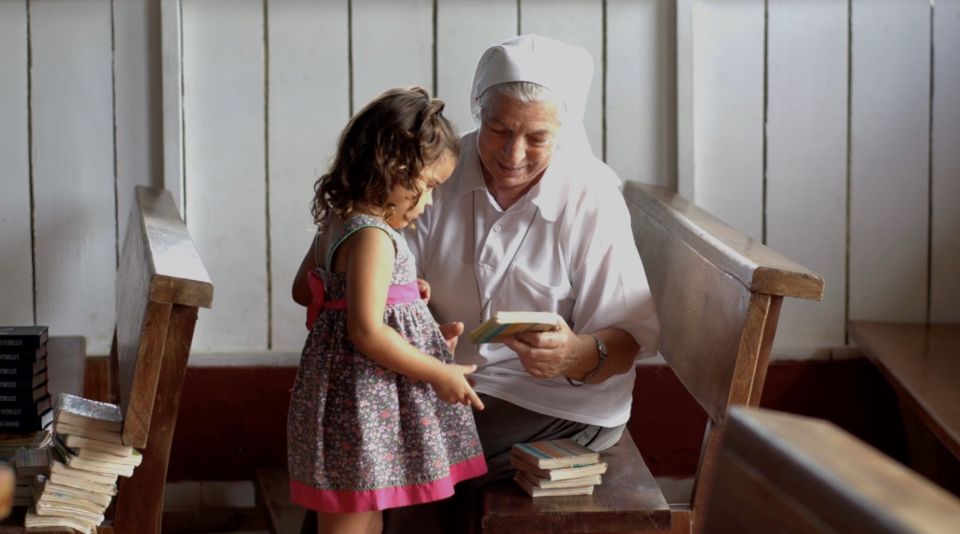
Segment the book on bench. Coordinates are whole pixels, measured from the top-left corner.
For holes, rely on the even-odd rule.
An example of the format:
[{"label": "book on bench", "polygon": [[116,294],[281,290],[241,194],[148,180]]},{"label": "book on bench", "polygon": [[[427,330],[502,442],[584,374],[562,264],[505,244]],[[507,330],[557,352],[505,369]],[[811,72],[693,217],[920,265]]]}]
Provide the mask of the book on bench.
[{"label": "book on bench", "polygon": [[558,330],[563,320],[558,314],[550,312],[516,311],[501,311],[495,313],[492,317],[476,328],[469,335],[470,342],[477,344],[502,342],[505,337],[516,335],[526,332],[540,332]]},{"label": "book on bench", "polygon": [[594,487],[602,482],[601,474],[606,471],[607,465],[600,461],[599,453],[591,450],[570,439],[560,439],[514,444],[512,451],[511,464],[518,469],[514,480],[521,488],[533,497],[572,495],[588,495],[593,493]]}]

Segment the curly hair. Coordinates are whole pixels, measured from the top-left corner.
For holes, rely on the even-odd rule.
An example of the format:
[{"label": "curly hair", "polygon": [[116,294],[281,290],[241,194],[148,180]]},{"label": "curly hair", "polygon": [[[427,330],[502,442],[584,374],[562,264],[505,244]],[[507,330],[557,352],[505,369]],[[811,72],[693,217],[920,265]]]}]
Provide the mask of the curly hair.
[{"label": "curly hair", "polygon": [[393,187],[398,185],[411,192],[411,201],[415,206],[423,192],[418,179],[424,167],[432,165],[449,153],[458,158],[460,149],[459,140],[450,122],[442,114],[445,102],[430,97],[427,91],[420,87],[390,89],[378,96],[353,117],[340,135],[336,157],[327,172],[318,178],[315,184],[311,212],[317,225],[325,226],[331,215],[344,219],[360,206],[380,209],[389,214],[396,208],[388,199]]}]

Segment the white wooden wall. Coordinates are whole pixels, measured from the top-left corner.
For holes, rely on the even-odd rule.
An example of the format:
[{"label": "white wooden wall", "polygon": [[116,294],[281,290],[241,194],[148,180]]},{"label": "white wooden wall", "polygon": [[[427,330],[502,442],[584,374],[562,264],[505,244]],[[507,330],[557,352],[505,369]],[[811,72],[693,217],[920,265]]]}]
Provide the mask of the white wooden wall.
[{"label": "white wooden wall", "polygon": [[824,302],[786,302],[774,354],[808,357],[818,348],[844,346],[846,319],[960,321],[960,95],[960,0],[745,0],[409,0],[123,0],[0,0],[0,161],[4,162],[0,200],[0,323],[48,323],[55,334],[86,334],[93,353],[106,353],[113,322],[113,288],[118,238],[122,238],[134,183],[165,185],[178,199],[217,288],[216,306],[199,317],[195,351],[221,353],[298,351],[305,335],[302,309],[291,302],[289,285],[313,232],[309,212],[313,181],[329,163],[336,137],[351,113],[388,86],[420,83],[448,102],[448,114],[461,130],[472,128],[467,95],[476,60],[487,44],[519,32],[539,32],[585,46],[596,60],[588,130],[594,148],[626,179],[673,187],[741,230],[822,274],[828,282]]},{"label": "white wooden wall", "polygon": [[46,324],[54,335],[86,335],[91,353],[107,353],[114,325],[114,287],[119,237],[124,233],[134,184],[161,185],[159,170],[159,64],[147,60],[159,52],[157,3],[146,0],[0,0],[0,192],[0,324]]},{"label": "white wooden wall", "polygon": [[474,127],[469,110],[469,85],[478,56],[490,43],[523,32],[539,32],[582,45],[594,54],[595,68],[588,129],[596,153],[609,152],[608,161],[626,177],[673,187],[672,48],[675,39],[671,0],[592,1],[502,0],[481,3],[452,0],[393,2],[370,0],[318,2],[303,0],[181,0],[184,203],[187,222],[218,290],[214,310],[200,315],[194,345],[199,352],[299,351],[305,336],[303,309],[292,302],[289,286],[314,232],[309,211],[313,183],[331,161],[337,136],[351,114],[389,86],[420,84],[447,102],[448,114],[462,132]]},{"label": "white wooden wall", "polygon": [[819,348],[844,345],[847,319],[931,322],[960,321],[960,157],[960,0],[684,0],[678,6],[678,151],[680,158],[678,190],[737,228],[823,275],[827,284],[823,303],[788,301],[784,307],[773,353],[806,357]]}]

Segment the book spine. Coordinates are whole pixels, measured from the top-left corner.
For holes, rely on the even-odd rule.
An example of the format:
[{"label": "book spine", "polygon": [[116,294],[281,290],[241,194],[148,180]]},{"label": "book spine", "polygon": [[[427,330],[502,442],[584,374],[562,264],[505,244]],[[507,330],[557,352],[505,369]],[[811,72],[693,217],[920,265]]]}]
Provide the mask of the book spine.
[{"label": "book spine", "polygon": [[48,337],[45,327],[41,332],[25,333],[19,334],[14,331],[17,329],[6,328],[4,332],[0,333],[0,350],[4,350],[8,348],[23,349],[36,349],[46,344]]}]

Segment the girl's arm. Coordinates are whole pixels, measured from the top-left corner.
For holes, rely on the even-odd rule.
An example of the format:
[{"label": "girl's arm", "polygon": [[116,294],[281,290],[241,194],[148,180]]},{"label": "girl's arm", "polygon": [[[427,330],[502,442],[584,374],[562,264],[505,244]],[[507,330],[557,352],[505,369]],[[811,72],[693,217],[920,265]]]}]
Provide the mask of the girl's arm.
[{"label": "girl's arm", "polygon": [[443,401],[474,405],[478,410],[484,408],[482,403],[467,381],[465,375],[473,372],[476,367],[444,363],[418,350],[407,342],[399,333],[383,321],[386,300],[392,274],[395,254],[393,242],[382,230],[375,228],[363,228],[355,233],[341,248],[340,253],[347,253],[347,333],[356,348],[375,361],[393,371],[430,384]]},{"label": "girl's arm", "polygon": [[305,256],[302,261],[293,283],[292,288],[292,296],[294,301],[303,306],[308,306],[312,301],[312,295],[307,280],[307,274],[316,268],[316,253],[317,239],[313,239],[309,248]]}]

